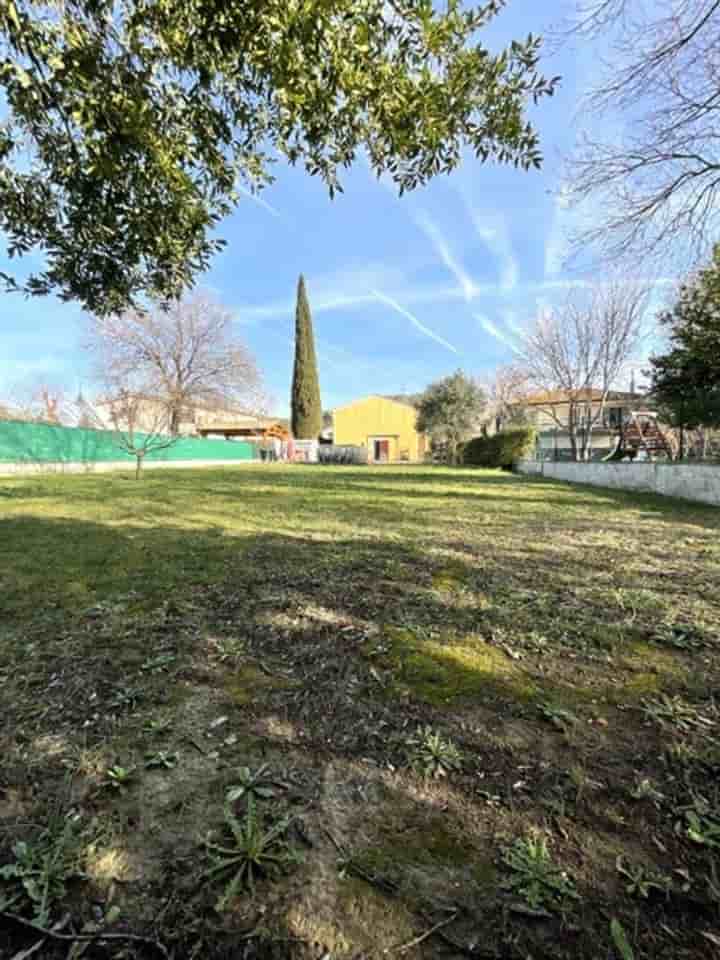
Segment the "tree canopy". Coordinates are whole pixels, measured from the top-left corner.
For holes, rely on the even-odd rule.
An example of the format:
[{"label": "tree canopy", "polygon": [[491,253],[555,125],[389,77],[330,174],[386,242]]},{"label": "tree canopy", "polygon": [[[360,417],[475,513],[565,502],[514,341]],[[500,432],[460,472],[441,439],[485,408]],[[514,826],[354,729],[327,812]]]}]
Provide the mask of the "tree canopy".
[{"label": "tree canopy", "polygon": [[420,398],[417,423],[418,430],[429,433],[434,437],[447,445],[448,462],[456,463],[458,444],[477,428],[486,403],[485,393],[478,383],[459,370],[453,374],[429,385]]},{"label": "tree canopy", "polygon": [[430,0],[157,0],[67,0],[62,5],[26,0],[2,0],[0,7],[0,86],[8,112],[0,128],[0,226],[7,236],[10,256],[42,253],[45,265],[31,273],[1,274],[7,286],[33,294],[56,293],[99,314],[115,313],[142,298],[175,298],[193,281],[222,243],[213,230],[238,199],[238,185],[255,191],[270,182],[272,162],[281,157],[323,178],[331,193],[342,188],[337,174],[363,151],[376,174],[388,173],[402,192],[456,166],[467,147],[479,157],[528,168],[541,165],[537,134],[524,117],[527,104],[553,92],[557,78],[546,79],[537,69],[541,41],[531,36],[493,54],[478,40],[478,32],[496,16],[506,0],[489,0],[472,8],[452,0],[437,9]]},{"label": "tree canopy", "polygon": [[653,396],[668,421],[674,426],[686,428],[720,426],[720,245],[715,245],[712,262],[681,287],[676,304],[660,318],[669,331],[670,349],[664,354],[651,358]]}]

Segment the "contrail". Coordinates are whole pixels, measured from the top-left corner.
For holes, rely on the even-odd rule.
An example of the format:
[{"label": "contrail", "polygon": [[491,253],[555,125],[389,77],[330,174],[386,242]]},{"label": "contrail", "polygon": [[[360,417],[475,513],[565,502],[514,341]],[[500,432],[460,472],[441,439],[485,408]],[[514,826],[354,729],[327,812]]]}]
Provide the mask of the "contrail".
[{"label": "contrail", "polygon": [[428,337],[447,349],[456,354],[460,352],[451,344],[419,321],[414,315],[404,308],[396,301],[390,297],[374,289],[372,293],[376,299],[388,305],[411,322],[415,328]]},{"label": "contrail", "polygon": [[427,236],[441,260],[454,276],[461,287],[466,300],[470,302],[476,295],[478,290],[471,278],[462,266],[454,257],[444,237],[438,227],[424,212],[420,211],[414,217],[417,224]]},{"label": "contrail", "polygon": [[237,184],[237,189],[245,196],[264,209],[273,216],[279,218],[281,217],[281,213],[260,195],[252,192],[242,185]]},{"label": "contrail", "polygon": [[501,330],[488,318],[480,314],[474,314],[475,318],[479,323],[485,332],[499,341],[516,353],[520,352],[518,346]]}]

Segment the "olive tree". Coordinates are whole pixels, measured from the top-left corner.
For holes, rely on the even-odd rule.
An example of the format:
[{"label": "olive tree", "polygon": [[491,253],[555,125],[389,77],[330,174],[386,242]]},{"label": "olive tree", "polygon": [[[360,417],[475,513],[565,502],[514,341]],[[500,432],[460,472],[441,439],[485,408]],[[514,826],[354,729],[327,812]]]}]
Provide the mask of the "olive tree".
[{"label": "olive tree", "polygon": [[419,399],[418,406],[417,427],[419,431],[427,433],[445,445],[447,452],[447,461],[451,464],[457,464],[459,444],[478,429],[486,403],[485,393],[480,385],[474,380],[459,370],[453,374],[429,385]]}]

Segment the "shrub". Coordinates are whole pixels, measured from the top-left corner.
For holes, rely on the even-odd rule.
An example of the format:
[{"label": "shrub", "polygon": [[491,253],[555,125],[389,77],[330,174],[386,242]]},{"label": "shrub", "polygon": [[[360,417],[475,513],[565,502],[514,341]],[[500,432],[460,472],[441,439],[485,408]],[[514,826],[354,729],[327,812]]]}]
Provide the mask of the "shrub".
[{"label": "shrub", "polygon": [[510,468],[514,462],[532,451],[535,439],[535,431],[530,428],[519,428],[500,432],[492,436],[486,437],[476,437],[466,444],[463,451],[463,464],[489,467],[500,467],[506,469]]}]

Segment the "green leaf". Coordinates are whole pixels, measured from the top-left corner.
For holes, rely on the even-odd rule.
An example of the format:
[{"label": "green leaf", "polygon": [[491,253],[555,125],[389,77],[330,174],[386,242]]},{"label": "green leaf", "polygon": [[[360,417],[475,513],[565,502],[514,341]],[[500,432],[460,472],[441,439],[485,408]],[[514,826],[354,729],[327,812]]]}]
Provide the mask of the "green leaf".
[{"label": "green leaf", "polygon": [[21,25],[17,9],[13,0],[8,0],[6,6],[6,10],[8,17],[16,28],[20,29]]},{"label": "green leaf", "polygon": [[621,960],[635,960],[634,950],[631,947],[624,929],[617,918],[612,918],[610,925],[610,929],[612,940]]},{"label": "green leaf", "polygon": [[[551,94],[556,82],[538,74],[540,48],[533,37],[494,53],[484,47],[478,34],[500,11],[494,3],[472,12],[451,4],[443,11],[431,2],[392,7],[379,0],[289,4],[282,0],[222,8],[200,4],[154,4],[133,0],[114,6],[112,22],[106,19],[106,4],[82,0],[66,6],[60,24],[39,4],[26,3],[20,16],[13,0],[7,0],[5,21],[22,36],[22,62],[4,73],[8,120],[35,159],[28,170],[24,153],[0,152],[1,212],[8,248],[23,254],[44,254],[45,266],[34,273],[19,268],[17,287],[30,295],[58,294],[98,314],[114,313],[149,299],[174,300],[206,269],[219,246],[212,233],[234,205],[238,170],[257,186],[270,182],[270,159],[279,154],[322,180],[331,196],[343,191],[338,175],[360,152],[370,151],[376,173],[388,173],[402,193],[456,167],[467,147],[483,159],[526,167],[540,162],[535,130],[524,122],[526,110],[534,100]],[[47,110],[47,91],[38,76],[50,70],[54,110]]]}]

